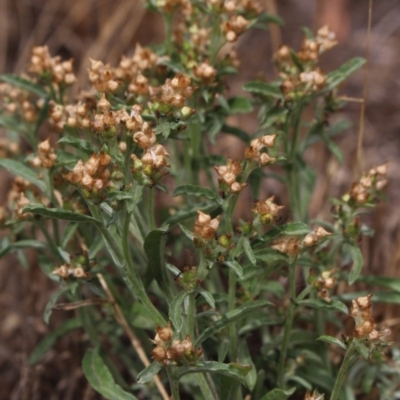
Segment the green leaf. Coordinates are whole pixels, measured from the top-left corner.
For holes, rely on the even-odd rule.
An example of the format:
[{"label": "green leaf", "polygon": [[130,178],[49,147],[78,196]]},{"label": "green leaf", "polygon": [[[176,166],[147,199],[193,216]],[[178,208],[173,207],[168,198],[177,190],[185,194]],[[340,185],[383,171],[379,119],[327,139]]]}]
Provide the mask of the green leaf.
[{"label": "green leaf", "polygon": [[29,205],[23,208],[23,213],[31,212],[30,213],[41,215],[45,217],[64,220],[76,222],[89,222],[97,224],[100,224],[100,221],[90,216],[82,214],[75,213],[75,212],[58,208],[48,208],[43,205]]},{"label": "green leaf", "polygon": [[288,257],[284,254],[274,249],[259,249],[255,251],[254,252],[255,256],[258,260],[269,263],[282,262],[286,262],[288,261]]},{"label": "green leaf", "polygon": [[32,82],[17,75],[11,74],[2,74],[0,78],[2,81],[10,84],[16,87],[30,92],[42,98],[45,98],[49,96],[49,93],[40,85]]},{"label": "green leaf", "polygon": [[185,299],[189,294],[187,291],[181,291],[174,297],[170,305],[169,310],[169,318],[177,332],[180,332],[183,326],[183,317],[182,319],[183,308],[182,306]]},{"label": "green leaf", "polygon": [[187,228],[180,224],[178,224],[178,225],[184,234],[189,240],[193,241],[194,237],[194,233],[187,229]]},{"label": "green leaf", "polygon": [[62,323],[62,325],[55,329],[43,338],[37,345],[31,353],[29,357],[28,361],[31,365],[35,364],[42,359],[45,355],[53,346],[57,341],[59,339],[71,331],[80,328],[82,325],[79,319],[75,318],[66,321]]},{"label": "green leaf", "polygon": [[243,269],[240,264],[236,261],[234,260],[230,260],[232,261],[224,261],[223,264],[224,264],[230,268],[232,268],[233,269],[240,280],[243,279]]},{"label": "green leaf", "polygon": [[83,358],[82,367],[85,376],[94,389],[108,400],[137,400],[137,398],[131,394],[125,391],[115,383],[113,376],[105,364],[99,353],[99,348],[88,350]]},{"label": "green leaf", "polygon": [[356,57],[344,63],[339,69],[328,74],[327,82],[327,86],[323,91],[330,91],[338,86],[347,79],[355,72],[362,67],[365,63],[365,59],[360,57]]},{"label": "green leaf", "polygon": [[167,225],[167,224],[171,226],[177,223],[193,217],[197,215],[198,210],[203,212],[209,214],[217,210],[219,206],[215,203],[207,203],[205,204],[197,204],[191,207],[184,209],[178,211],[166,220],[162,225]]},{"label": "green leaf", "polygon": [[300,305],[309,306],[313,308],[319,308],[332,309],[340,311],[346,314],[348,314],[348,309],[346,305],[342,302],[337,300],[333,300],[329,303],[320,299],[305,299],[307,300],[302,300],[297,303]]},{"label": "green leaf", "polygon": [[130,198],[127,203],[127,209],[128,213],[131,213],[143,197],[143,192],[144,186],[138,185],[134,185],[130,190],[128,193],[130,196]]},{"label": "green leaf", "polygon": [[292,50],[290,50],[290,55],[293,63],[300,72],[303,72],[304,70],[303,66],[298,57],[296,53]]},{"label": "green leaf", "polygon": [[286,400],[288,396],[292,395],[295,391],[295,388],[294,388],[287,390],[275,389],[269,392],[264,396],[259,400]]},{"label": "green leaf", "polygon": [[319,337],[318,336],[317,340],[322,341],[327,343],[336,345],[340,347],[345,350],[348,348],[346,346],[343,342],[336,338],[328,335],[323,335]]},{"label": "green leaf", "polygon": [[357,245],[348,243],[347,242],[344,246],[343,250],[345,253],[349,253],[353,261],[353,264],[349,274],[348,281],[350,285],[354,283],[357,279],[361,273],[363,265],[363,259],[362,254],[360,249]]},{"label": "green leaf", "polygon": [[2,158],[4,159],[0,159],[0,166],[6,169],[13,174],[21,177],[25,179],[36,186],[45,193],[47,187],[43,179],[39,179],[36,172],[31,168],[30,168],[21,162],[14,160],[10,159],[6,159]]},{"label": "green leaf", "polygon": [[220,201],[218,194],[211,190],[207,188],[202,187],[193,185],[182,185],[180,186],[179,186],[174,190],[173,197],[180,195],[189,195],[199,197],[205,197],[211,200]]},{"label": "green leaf", "polygon": [[214,309],[215,307],[215,301],[213,296],[211,293],[200,287],[199,286],[198,291],[210,306],[210,307]]},{"label": "green leaf", "polygon": [[366,339],[360,338],[361,339],[353,338],[355,347],[358,353],[364,357],[366,359],[368,359],[370,355],[370,351],[366,345],[364,344],[365,340]]},{"label": "green leaf", "polygon": [[221,129],[221,132],[223,132],[234,136],[240,139],[247,144],[250,143],[250,137],[248,133],[243,130],[239,128],[224,124]]},{"label": "green leaf", "polygon": [[221,374],[226,376],[237,380],[245,386],[245,382],[244,378],[247,373],[251,370],[251,366],[235,363],[225,364],[213,361],[204,361],[202,362],[198,362],[193,365],[190,365],[177,368],[176,373],[178,378],[190,373],[197,373],[202,372],[207,373],[214,373]]},{"label": "green leaf", "polygon": [[272,229],[262,236],[262,241],[270,241],[274,240],[283,235],[288,236],[304,236],[310,233],[310,229],[308,225],[300,222],[292,222],[294,223],[289,223],[278,226],[273,227]]},{"label": "green leaf", "polygon": [[137,379],[138,383],[142,384],[150,382],[160,371],[163,368],[161,364],[160,364],[156,361],[152,361],[154,362],[144,369],[138,374]]},{"label": "green leaf", "polygon": [[389,277],[375,276],[371,275],[367,275],[359,278],[358,281],[361,282],[368,283],[366,284],[381,286],[395,291],[400,293],[400,280],[399,278]]},{"label": "green leaf", "polygon": [[259,311],[267,306],[273,306],[273,304],[266,300],[258,300],[246,303],[235,309],[226,313],[224,316],[202,332],[195,342],[195,346],[200,345],[204,340],[213,335],[220,330],[223,329],[232,323],[242,319],[251,314],[257,315],[257,317],[260,317]]},{"label": "green leaf", "polygon": [[53,308],[57,301],[60,296],[68,292],[70,288],[66,287],[63,287],[52,295],[45,308],[43,315],[43,319],[46,324],[49,324],[49,322],[53,309]]},{"label": "green leaf", "polygon": [[243,90],[244,90],[254,94],[263,96],[267,97],[280,99],[282,98],[282,94],[280,89],[278,85],[276,84],[267,83],[259,81],[253,81],[245,84],[244,83]]},{"label": "green leaf", "polygon": [[172,298],[171,285],[169,281],[165,264],[165,247],[169,225],[168,225],[161,228],[151,231],[147,236],[144,242],[144,248],[148,261],[148,268],[150,279],[155,279],[164,293],[168,298]]},{"label": "green leaf", "polygon": [[[380,292],[374,291],[373,294],[373,299],[374,303],[381,302],[381,303],[398,304],[400,305],[400,294],[396,292]],[[365,296],[369,294],[369,292],[365,291],[361,292],[345,293],[341,295],[340,294],[340,298],[345,301],[349,301],[358,297]]]},{"label": "green leaf", "polygon": [[253,390],[257,382],[257,371],[255,367],[254,363],[250,354],[248,345],[246,340],[242,340],[239,346],[239,359],[244,363],[247,365],[251,365],[252,369],[246,374],[245,379],[246,385],[249,389],[251,391]]},{"label": "green leaf", "polygon": [[242,243],[244,251],[247,257],[252,264],[252,265],[256,265],[257,260],[250,243],[249,238],[245,237]]},{"label": "green leaf", "polygon": [[68,135],[64,135],[57,143],[62,144],[66,144],[78,149],[90,155],[95,152],[95,150],[90,142],[89,142],[85,140],[81,139]]},{"label": "green leaf", "polygon": [[235,399],[239,390],[240,386],[240,382],[224,375],[220,375],[218,380],[216,380],[217,386],[219,390],[219,399]]},{"label": "green leaf", "polygon": [[253,107],[252,103],[250,99],[243,97],[239,96],[237,97],[229,98],[228,103],[230,111],[230,114],[244,114],[253,111]]}]

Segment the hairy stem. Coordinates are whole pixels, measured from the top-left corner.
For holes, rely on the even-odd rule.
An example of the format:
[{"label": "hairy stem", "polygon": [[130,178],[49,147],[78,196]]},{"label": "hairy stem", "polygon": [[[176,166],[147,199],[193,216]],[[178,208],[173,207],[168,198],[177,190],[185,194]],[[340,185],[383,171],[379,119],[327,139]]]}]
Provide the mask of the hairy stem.
[{"label": "hairy stem", "polygon": [[297,256],[289,266],[289,275],[290,297],[291,302],[285,324],[280,356],[278,366],[278,375],[277,382],[279,388],[284,389],[285,387],[284,377],[285,373],[285,365],[290,335],[294,319],[296,306],[295,278],[295,268],[297,260]]},{"label": "hairy stem", "polygon": [[334,386],[330,399],[331,400],[335,400],[339,399],[340,391],[341,393],[341,388],[346,377],[348,371],[351,366],[355,360],[354,357],[355,350],[354,338],[350,345],[347,349],[346,354],[344,358],[337,377]]}]

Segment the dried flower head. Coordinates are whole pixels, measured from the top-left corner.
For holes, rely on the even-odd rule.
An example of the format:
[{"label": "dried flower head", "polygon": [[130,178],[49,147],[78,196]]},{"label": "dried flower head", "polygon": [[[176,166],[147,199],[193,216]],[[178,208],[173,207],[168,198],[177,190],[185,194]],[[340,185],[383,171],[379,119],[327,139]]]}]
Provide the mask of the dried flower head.
[{"label": "dried flower head", "polygon": [[319,394],[317,389],[316,391],[316,389],[311,393],[308,389],[305,395],[304,400],[324,400],[324,394]]},{"label": "dried flower head", "polygon": [[271,248],[274,249],[291,257],[295,256],[299,254],[301,249],[299,241],[296,237],[287,236],[283,236],[283,237],[277,239],[272,242]]},{"label": "dried flower head", "polygon": [[221,216],[218,216],[212,220],[210,215],[204,213],[198,210],[198,216],[195,222],[194,228],[194,232],[195,236],[197,236],[207,240],[213,239],[218,229],[221,218]]},{"label": "dried flower head", "polygon": [[255,202],[252,211],[260,216],[260,222],[263,224],[269,224],[275,220],[279,216],[280,210],[284,208],[284,206],[280,206],[274,203],[275,196],[271,196],[271,197],[265,200],[259,200]]},{"label": "dried flower head", "polygon": [[270,148],[274,146],[277,137],[277,133],[273,135],[267,135],[253,139],[250,143],[250,147],[245,149],[245,155],[246,159],[252,160],[263,166],[271,163],[275,163],[276,159],[271,157],[266,153],[261,151],[265,148]]},{"label": "dried flower head", "polygon": [[352,300],[352,305],[350,310],[350,314],[354,319],[355,323],[355,327],[353,333],[354,337],[359,338],[367,338],[372,341],[377,341],[390,333],[388,329],[377,330],[375,321],[372,315],[372,305],[371,300],[372,294],[368,295]]},{"label": "dried flower head", "polygon": [[227,187],[231,193],[238,193],[247,185],[244,183],[240,183],[236,181],[237,177],[242,171],[241,163],[238,161],[233,161],[232,159],[228,159],[227,165],[221,166],[215,166],[214,168],[219,176],[219,181],[221,189],[223,190]]}]

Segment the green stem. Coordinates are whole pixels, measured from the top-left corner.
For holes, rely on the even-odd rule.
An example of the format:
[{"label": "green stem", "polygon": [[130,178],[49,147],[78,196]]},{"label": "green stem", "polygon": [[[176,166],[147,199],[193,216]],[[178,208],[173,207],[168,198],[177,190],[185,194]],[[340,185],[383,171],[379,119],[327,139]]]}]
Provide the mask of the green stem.
[{"label": "green stem", "polygon": [[[151,301],[135,268],[129,249],[129,234],[130,212],[125,216],[122,232],[122,238],[117,238],[110,233],[101,222],[96,224],[106,244],[107,249],[118,268],[122,269],[124,272],[124,277],[128,287],[134,296],[141,301],[148,311],[157,325],[162,326],[166,326],[166,321]],[[93,216],[98,217],[97,209],[89,202],[87,202],[88,207]]]},{"label": "green stem", "polygon": [[169,380],[171,392],[171,399],[174,400],[180,400],[179,386],[179,382],[178,379],[176,379],[173,373],[172,367],[168,367],[166,368],[167,372],[167,375]]},{"label": "green stem", "polygon": [[190,337],[192,341],[194,341],[195,321],[196,307],[195,303],[196,303],[195,297],[195,293],[190,293],[188,297],[187,317],[188,329],[188,334]]},{"label": "green stem", "polygon": [[200,373],[195,375],[195,377],[205,400],[214,400],[218,398],[215,393],[214,394],[212,390],[210,387],[209,383],[204,375],[205,374]]},{"label": "green stem", "polygon": [[166,55],[171,56],[173,52],[172,34],[173,22],[173,13],[165,13],[164,16],[164,21],[166,33],[165,39],[165,43]]},{"label": "green stem", "polygon": [[277,380],[278,388],[283,389],[285,388],[284,376],[286,359],[289,342],[290,335],[294,319],[296,306],[295,274],[296,270],[295,268],[297,260],[297,256],[289,266],[289,276],[290,298],[291,302],[284,329],[284,333],[282,341],[281,351],[278,366],[278,375]]},{"label": "green stem", "polygon": [[147,206],[148,214],[148,226],[149,232],[150,232],[156,229],[155,216],[155,211],[154,192],[154,188],[148,188],[148,202]]},{"label": "green stem", "polygon": [[348,370],[355,360],[353,356],[355,352],[355,343],[353,339],[350,345],[347,349],[346,353],[341,366],[337,377],[334,386],[330,399],[331,400],[335,400],[339,399],[340,391],[341,393],[341,388],[346,377]]},{"label": "green stem", "polygon": [[[229,277],[228,300],[228,312],[234,310],[236,303],[236,286],[237,278],[236,273],[231,267],[229,270]],[[236,328],[236,323],[231,323],[229,328],[230,344],[230,353],[231,361],[233,362],[237,361],[238,339]]]}]

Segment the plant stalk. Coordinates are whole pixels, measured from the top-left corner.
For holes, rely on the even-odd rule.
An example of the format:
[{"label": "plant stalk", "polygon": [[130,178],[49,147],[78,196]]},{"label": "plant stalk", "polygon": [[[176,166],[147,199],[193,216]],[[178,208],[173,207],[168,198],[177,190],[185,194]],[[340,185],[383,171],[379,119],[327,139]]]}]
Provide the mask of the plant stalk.
[{"label": "plant stalk", "polygon": [[284,329],[284,333],[282,343],[280,356],[278,366],[278,375],[277,380],[278,388],[283,389],[285,388],[284,376],[285,374],[285,365],[290,335],[291,332],[295,314],[296,304],[295,276],[296,270],[295,268],[297,260],[297,256],[289,266],[289,276],[290,298],[291,302]]},{"label": "plant stalk", "polygon": [[354,356],[355,350],[354,338],[347,350],[335,382],[333,390],[331,395],[330,400],[338,400],[341,390],[341,388],[346,377],[348,371],[354,361],[353,354]]}]

